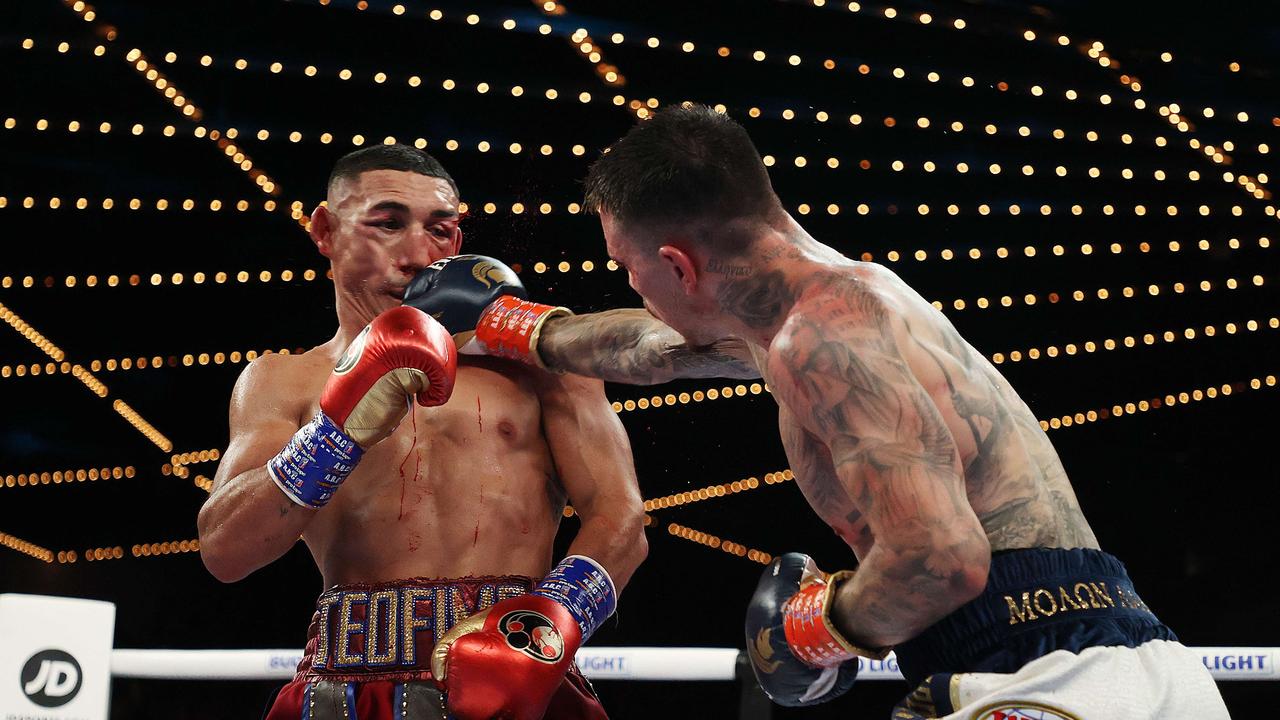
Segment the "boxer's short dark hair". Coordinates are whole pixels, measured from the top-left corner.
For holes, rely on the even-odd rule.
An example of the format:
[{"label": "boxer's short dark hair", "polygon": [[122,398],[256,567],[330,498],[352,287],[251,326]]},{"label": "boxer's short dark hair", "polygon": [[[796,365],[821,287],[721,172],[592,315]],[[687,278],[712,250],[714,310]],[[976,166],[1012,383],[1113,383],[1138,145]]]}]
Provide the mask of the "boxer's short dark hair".
[{"label": "boxer's short dark hair", "polygon": [[340,158],[335,164],[328,180],[327,188],[332,188],[335,182],[344,179],[354,178],[367,171],[380,170],[394,170],[411,172],[430,177],[438,178],[447,182],[454,191],[455,195],[459,195],[458,187],[452,178],[439,161],[425,151],[401,144],[377,145],[353,151]]},{"label": "boxer's short dark hair", "polygon": [[743,127],[729,117],[703,105],[689,104],[666,107],[647,120],[639,122],[591,166],[585,185],[587,210],[598,213],[605,211],[623,223],[696,223],[746,217],[769,217],[782,210],[761,157]]}]

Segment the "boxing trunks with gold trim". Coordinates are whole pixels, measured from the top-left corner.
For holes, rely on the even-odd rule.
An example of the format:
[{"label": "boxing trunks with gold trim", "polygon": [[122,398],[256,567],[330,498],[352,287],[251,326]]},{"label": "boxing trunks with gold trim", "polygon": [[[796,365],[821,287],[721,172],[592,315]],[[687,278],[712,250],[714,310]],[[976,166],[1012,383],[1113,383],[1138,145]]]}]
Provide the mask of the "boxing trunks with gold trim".
[{"label": "boxing trunks with gold trim", "polygon": [[[456,623],[496,602],[528,593],[536,581],[523,576],[482,576],[453,579],[416,578],[373,584],[337,585],[320,595],[309,631],[304,656],[292,681],[281,688],[264,716],[264,720],[443,720],[445,700],[430,675],[430,655],[437,641]],[[591,686],[574,664],[550,702],[545,718],[549,720],[604,720],[608,719]]]},{"label": "boxing trunks with gold trim", "polygon": [[1137,594],[1122,562],[1101,550],[1037,548],[994,552],[984,593],[895,649],[898,666],[914,691],[897,706],[893,718],[903,720],[942,717],[954,712],[952,687],[962,673],[1014,673],[1028,663],[1060,649],[1075,653],[1094,647],[1139,647],[1153,640],[1177,641],[1175,634],[1157,618]]}]

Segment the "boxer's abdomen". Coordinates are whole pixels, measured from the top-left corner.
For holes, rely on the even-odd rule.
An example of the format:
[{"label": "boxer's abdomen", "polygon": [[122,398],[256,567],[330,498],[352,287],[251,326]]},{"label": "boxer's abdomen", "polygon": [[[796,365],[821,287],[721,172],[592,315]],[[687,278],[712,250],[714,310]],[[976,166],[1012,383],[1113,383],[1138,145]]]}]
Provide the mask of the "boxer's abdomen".
[{"label": "boxer's abdomen", "polygon": [[540,577],[549,567],[552,544],[565,504],[542,430],[540,404],[523,371],[510,364],[468,364],[460,366],[455,390],[448,404],[438,408],[415,408],[391,437],[369,450],[346,484],[304,535],[328,586],[335,583],[372,582],[407,577],[452,577],[513,574]]}]

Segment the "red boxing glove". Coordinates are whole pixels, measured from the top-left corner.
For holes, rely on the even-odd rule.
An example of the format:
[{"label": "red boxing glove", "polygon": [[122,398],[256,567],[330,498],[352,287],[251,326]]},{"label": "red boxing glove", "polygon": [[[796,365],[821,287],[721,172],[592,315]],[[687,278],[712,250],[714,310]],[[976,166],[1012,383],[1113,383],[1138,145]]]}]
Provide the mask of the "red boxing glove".
[{"label": "red boxing glove", "polygon": [[320,401],[321,410],[344,432],[365,449],[391,434],[409,409],[405,396],[415,395],[419,404],[429,407],[444,404],[451,395],[455,379],[457,357],[452,337],[442,325],[420,310],[402,306],[385,311],[364,329],[348,347],[323,390]]},{"label": "red boxing glove", "polygon": [[412,405],[407,396],[415,396],[424,407],[444,404],[452,392],[456,370],[456,350],[450,334],[437,322],[416,308],[400,307],[383,312],[361,331],[343,354],[323,390],[318,414],[297,432],[285,447],[266,465],[269,475],[288,497],[300,505],[316,509],[324,506],[359,462],[364,450],[391,434]]},{"label": "red boxing glove", "polygon": [[[509,295],[504,295],[491,303],[481,315],[476,327],[474,341],[484,354],[518,360],[525,363],[547,369],[537,352],[537,344],[542,327],[548,319],[573,314],[566,308],[540,304]],[[471,343],[466,343],[461,351],[470,353]]]},{"label": "red boxing glove", "polygon": [[518,720],[540,720],[574,658],[582,640],[578,624],[566,606],[549,598],[531,594],[505,600],[455,625],[438,643],[432,656],[432,673],[437,682],[446,692],[450,717],[460,720],[488,720],[495,718]]}]

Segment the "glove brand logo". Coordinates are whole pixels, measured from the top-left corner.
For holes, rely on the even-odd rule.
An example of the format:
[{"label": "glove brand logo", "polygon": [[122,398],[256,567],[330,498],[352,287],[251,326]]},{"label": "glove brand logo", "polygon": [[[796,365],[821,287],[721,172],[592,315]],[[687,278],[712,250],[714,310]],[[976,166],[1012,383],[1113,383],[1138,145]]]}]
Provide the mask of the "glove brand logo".
[{"label": "glove brand logo", "polygon": [[371,326],[367,325],[353,341],[348,347],[334,369],[334,373],[340,375],[350,371],[356,364],[362,354]]},{"label": "glove brand logo", "polygon": [[505,271],[505,268],[496,266],[493,262],[487,260],[476,263],[472,268],[472,274],[475,279],[487,288],[492,288],[493,283],[519,283],[518,279]]},{"label": "glove brand logo", "polygon": [[973,720],[1079,720],[1076,716],[1059,709],[1032,702],[1019,703],[1015,702],[1003,702],[994,706],[989,706],[978,711],[973,716]]},{"label": "glove brand logo", "polygon": [[498,628],[505,638],[508,645],[530,657],[549,664],[554,664],[564,656],[564,640],[548,618],[538,613],[524,610],[509,612],[501,618],[498,624]]},{"label": "glove brand logo", "polygon": [[47,649],[36,653],[25,662],[21,673],[20,682],[24,695],[34,704],[49,708],[62,706],[72,701],[80,691],[83,679],[80,665],[74,657],[65,651],[54,649]]},{"label": "glove brand logo", "polygon": [[762,628],[757,634],[754,640],[748,647],[748,652],[753,664],[758,671],[767,674],[773,674],[782,663],[778,661],[772,661],[773,655],[773,650],[770,639],[772,628]]}]

